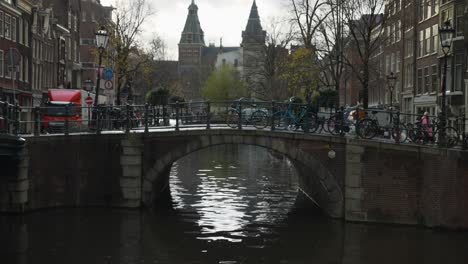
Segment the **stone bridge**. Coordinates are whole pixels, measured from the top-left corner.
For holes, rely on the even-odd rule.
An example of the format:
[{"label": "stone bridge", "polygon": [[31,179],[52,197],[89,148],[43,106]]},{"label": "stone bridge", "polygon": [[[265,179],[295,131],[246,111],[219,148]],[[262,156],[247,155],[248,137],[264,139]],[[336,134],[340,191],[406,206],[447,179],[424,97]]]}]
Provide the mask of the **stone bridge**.
[{"label": "stone bridge", "polygon": [[[450,150],[423,146],[399,145],[329,136],[249,130],[221,130],[195,130],[170,132],[30,137],[26,138],[26,144],[15,161],[3,162],[0,180],[0,210],[4,212],[21,212],[45,208],[77,206],[106,206],[128,208],[150,207],[159,201],[161,196],[169,187],[169,172],[173,163],[185,156],[211,146],[227,144],[243,144],[263,147],[284,155],[292,161],[298,171],[301,190],[314,200],[329,216],[354,221],[413,224],[459,228],[468,228],[468,153],[460,150]],[[337,154],[332,160],[328,154],[331,148]]]}]

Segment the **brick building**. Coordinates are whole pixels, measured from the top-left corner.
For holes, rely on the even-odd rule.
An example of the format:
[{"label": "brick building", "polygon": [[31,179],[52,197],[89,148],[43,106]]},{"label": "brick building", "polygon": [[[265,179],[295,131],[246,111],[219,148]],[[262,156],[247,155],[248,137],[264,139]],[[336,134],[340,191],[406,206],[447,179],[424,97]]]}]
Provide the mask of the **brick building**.
[{"label": "brick building", "polygon": [[[97,78],[98,68],[96,41],[95,33],[100,27],[104,26],[108,30],[111,28],[113,7],[103,6],[99,0],[80,0],[82,10],[80,24],[80,50],[82,66],[82,87],[87,90],[95,90]],[[115,68],[110,59],[103,67],[110,68]],[[114,102],[113,97],[116,95],[112,94],[108,94],[110,102]],[[101,84],[101,89],[105,87],[102,82]],[[105,94],[102,90],[100,94]]]},{"label": "brick building", "polygon": [[[466,14],[467,0],[419,0],[415,1],[405,0],[390,0],[385,3],[384,33],[381,37],[381,51],[376,53],[372,59],[374,72],[371,72],[371,81],[369,87],[369,106],[389,106],[390,100],[387,77],[392,72],[396,75],[397,79],[393,95],[394,99],[392,103],[405,113],[419,114],[426,111],[434,115],[440,112],[441,89],[443,73],[444,55],[440,46],[439,29],[445,21],[449,21],[456,31],[451,50],[448,57],[447,82],[446,80],[448,110],[449,114],[459,114],[467,108],[468,100],[468,88],[467,55],[468,43],[465,39],[468,23]],[[356,96],[353,79],[349,74],[344,74],[340,91],[340,104],[345,105],[353,105],[355,98],[347,98]],[[354,63],[358,63],[352,50],[348,49],[348,55]]]},{"label": "brick building", "polygon": [[81,68],[79,47],[79,43],[80,38],[79,34],[80,30],[81,4],[80,0],[40,0],[41,4],[44,9],[51,8],[53,11],[53,20],[56,26],[55,27],[56,32],[61,36],[57,38],[58,44],[57,50],[58,60],[57,79],[55,84],[56,88],[77,89],[81,89]]},{"label": "brick building", "polygon": [[[24,0],[12,1],[14,0],[0,0],[0,99],[8,101],[12,103],[16,101],[22,106],[28,107],[32,105],[32,96],[30,82],[30,72],[31,68],[30,63],[31,54],[30,41],[30,33],[29,26],[31,22],[32,5],[30,1]],[[12,61],[14,66],[12,68]]]}]

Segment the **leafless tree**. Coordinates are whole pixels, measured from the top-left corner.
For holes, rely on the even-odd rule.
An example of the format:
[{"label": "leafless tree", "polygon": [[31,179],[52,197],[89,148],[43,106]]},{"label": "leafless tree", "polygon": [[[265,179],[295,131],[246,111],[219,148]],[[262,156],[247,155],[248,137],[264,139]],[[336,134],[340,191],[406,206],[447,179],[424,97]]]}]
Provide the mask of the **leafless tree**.
[{"label": "leafless tree", "polygon": [[332,6],[330,15],[325,19],[319,29],[319,37],[321,40],[317,45],[317,52],[321,69],[322,69],[320,81],[322,86],[330,88],[334,87],[335,91],[339,91],[340,82],[343,76],[345,66],[344,55],[344,49],[347,43],[348,39],[346,36],[348,32],[346,27],[345,16],[345,0],[330,0],[329,3]]},{"label": "leafless tree", "polygon": [[[361,97],[364,108],[367,108],[369,103],[369,85],[372,69],[371,59],[379,49],[383,40],[384,24],[385,23],[383,14],[385,5],[384,0],[348,0],[344,9],[349,33],[349,39],[348,50],[352,52],[347,52],[344,58],[347,65],[358,79],[362,86]],[[356,53],[359,61],[355,60],[354,52]]]},{"label": "leafless tree", "polygon": [[250,85],[250,89],[254,89],[253,93],[260,99],[265,100],[284,100],[288,95],[288,91],[286,83],[280,79],[280,75],[283,69],[283,66],[288,55],[288,47],[294,38],[294,31],[286,19],[273,17],[269,19],[266,28],[267,34],[266,43],[260,52],[250,56],[256,56],[256,60],[260,62],[260,67],[252,68],[244,72],[245,76],[244,77]]},{"label": "leafless tree", "polygon": [[144,62],[145,61],[140,61],[133,65],[129,63],[132,56],[140,56],[142,51],[140,39],[141,35],[142,27],[148,18],[154,14],[153,10],[147,0],[119,0],[116,5],[115,20],[113,31],[112,45],[115,52],[117,83],[117,104],[121,104],[121,90],[127,83]]},{"label": "leafless tree", "polygon": [[296,28],[297,26],[298,38],[303,45],[308,49],[314,49],[314,40],[322,24],[325,20],[331,13],[334,6],[330,4],[330,0],[288,0],[290,5],[291,11],[291,22]]}]

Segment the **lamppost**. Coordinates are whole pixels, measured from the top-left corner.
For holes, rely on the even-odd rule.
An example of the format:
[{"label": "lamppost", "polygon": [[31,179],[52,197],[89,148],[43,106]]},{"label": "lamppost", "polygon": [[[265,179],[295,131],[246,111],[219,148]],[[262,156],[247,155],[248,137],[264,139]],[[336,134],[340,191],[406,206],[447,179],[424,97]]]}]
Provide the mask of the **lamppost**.
[{"label": "lamppost", "polygon": [[[446,82],[447,78],[448,58],[451,48],[455,31],[455,30],[451,25],[450,21],[446,21],[443,26],[439,28],[439,33],[442,50],[444,54],[444,64],[442,84],[442,99],[440,103],[441,107],[440,119],[442,127],[446,127],[447,122],[446,95],[447,86]],[[445,139],[445,132],[442,128],[440,135],[440,142],[444,143]]]},{"label": "lamppost", "polygon": [[387,77],[388,87],[390,94],[390,109],[393,109],[393,94],[397,78],[394,74],[392,71]]},{"label": "lamppost", "polygon": [[98,65],[99,65],[97,76],[96,93],[95,99],[94,106],[97,107],[99,103],[99,96],[101,77],[101,73],[100,75],[101,70],[102,60],[103,54],[107,46],[109,40],[109,36],[107,32],[104,27],[101,27],[101,29],[95,33],[96,37],[97,49],[98,47],[99,53],[99,61]]}]

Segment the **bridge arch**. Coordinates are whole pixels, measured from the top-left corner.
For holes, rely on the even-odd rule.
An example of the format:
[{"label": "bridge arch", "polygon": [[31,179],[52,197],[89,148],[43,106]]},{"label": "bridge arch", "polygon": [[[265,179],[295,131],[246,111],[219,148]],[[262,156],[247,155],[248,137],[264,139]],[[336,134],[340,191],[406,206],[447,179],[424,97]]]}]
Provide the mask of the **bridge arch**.
[{"label": "bridge arch", "polygon": [[299,179],[301,183],[301,190],[309,196],[330,216],[335,218],[339,218],[343,216],[344,204],[344,199],[342,189],[334,174],[324,164],[308,151],[300,147],[301,140],[295,137],[283,136],[260,135],[256,133],[254,134],[239,135],[233,134],[229,135],[217,134],[210,135],[202,134],[185,137],[184,144],[179,144],[166,150],[159,148],[156,154],[145,149],[158,149],[158,147],[151,147],[151,139],[147,139],[144,143],[145,147],[144,160],[150,160],[148,156],[156,155],[154,164],[146,164],[146,169],[143,173],[143,186],[142,201],[144,205],[151,206],[156,198],[156,192],[161,191],[165,188],[168,188],[168,173],[173,163],[182,158],[203,149],[219,145],[239,144],[256,146],[268,149],[284,155],[292,161],[299,173]]}]

